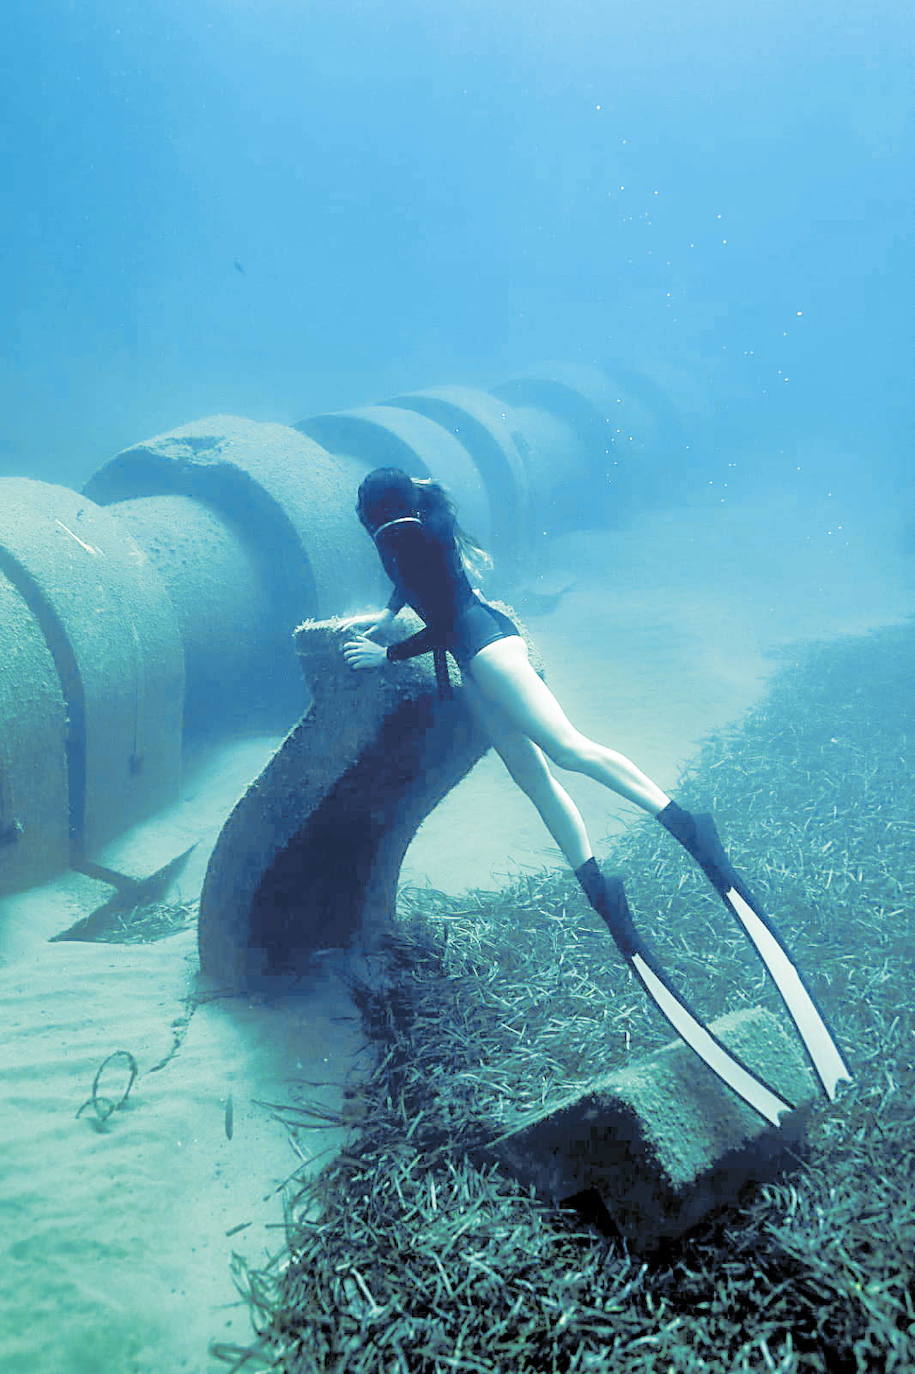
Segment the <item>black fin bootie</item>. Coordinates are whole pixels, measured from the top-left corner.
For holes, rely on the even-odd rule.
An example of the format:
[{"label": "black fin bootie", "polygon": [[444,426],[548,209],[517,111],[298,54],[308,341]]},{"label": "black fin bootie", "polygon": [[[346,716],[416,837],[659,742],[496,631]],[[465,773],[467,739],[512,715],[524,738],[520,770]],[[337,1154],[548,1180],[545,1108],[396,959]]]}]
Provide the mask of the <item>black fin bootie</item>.
[{"label": "black fin bootie", "polygon": [[657,814],[656,819],[687,851],[701,867],[719,894],[724,895],[729,889],[736,889],[743,897],[748,897],[747,889],[731,863],[723,847],[712,817],[709,813],[692,813],[672,801]]},{"label": "black fin bootie", "polygon": [[783,1115],[793,1110],[792,1105],[731,1052],[697,1016],[666,976],[658,962],[635,928],[621,878],[616,875],[603,876],[593,856],[573,871],[591,906],[604,920],[618,948],[656,1006],[687,1046],[699,1056],[709,1069],[770,1124],[778,1125]]},{"label": "black fin bootie", "polygon": [[602,917],[621,953],[627,958],[631,958],[634,953],[644,953],[645,946],[635,927],[624,889],[623,880],[617,875],[604,876],[593,856],[574,871],[591,907]]}]

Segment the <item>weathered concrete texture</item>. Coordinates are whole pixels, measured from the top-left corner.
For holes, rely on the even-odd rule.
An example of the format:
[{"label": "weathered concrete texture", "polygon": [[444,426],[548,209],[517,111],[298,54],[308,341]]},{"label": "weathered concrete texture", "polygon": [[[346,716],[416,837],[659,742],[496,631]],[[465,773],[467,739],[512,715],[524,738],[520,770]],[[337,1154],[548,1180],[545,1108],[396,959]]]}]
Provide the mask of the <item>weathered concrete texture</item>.
[{"label": "weathered concrete texture", "polygon": [[[515,409],[517,427],[526,439],[531,451],[529,462],[537,467],[536,485],[549,520],[573,527],[582,525],[582,504],[598,522],[619,523],[630,510],[633,469],[644,456],[642,446],[633,447],[633,441],[640,433],[638,419],[627,405],[625,423],[621,412],[625,402],[618,386],[595,367],[551,365],[539,374],[513,378],[493,388],[493,394]],[[566,479],[557,489],[556,476],[560,472]]]},{"label": "weathered concrete texture", "polygon": [[[688,456],[681,414],[664,387],[648,374],[616,360],[605,370],[581,364],[552,364],[548,380],[576,398],[584,398],[608,426],[612,437],[612,447],[607,455],[611,500],[621,514],[634,505],[641,506],[646,499],[656,496],[660,479],[669,501],[676,494],[688,495],[688,486],[683,484],[684,458]],[[587,418],[583,413],[580,423],[587,425]],[[563,403],[557,392],[557,407]]]},{"label": "weathered concrete texture", "polygon": [[171,495],[121,501],[108,508],[141,546],[163,582],[176,613],[185,652],[186,676],[184,730],[196,736],[242,724],[248,732],[282,721],[283,730],[305,705],[303,685],[296,666],[292,637],[276,624],[269,570],[231,520],[200,501],[185,496]]},{"label": "weathered concrete texture", "polygon": [[[513,432],[528,475],[530,512],[535,535],[550,534],[582,522],[581,489],[591,469],[591,455],[580,439],[574,427],[566,418],[552,413],[547,409],[502,396],[501,389],[494,389],[493,395],[512,408]],[[592,490],[590,506],[594,507],[594,494]]]},{"label": "weathered concrete texture", "polygon": [[346,454],[359,460],[367,471],[378,466],[397,466],[417,478],[434,477],[446,486],[457,502],[462,526],[486,546],[491,542],[493,526],[489,497],[477,467],[463,445],[437,423],[420,414],[390,406],[377,405],[312,417],[299,423],[296,428],[336,454]]},{"label": "weathered concrete texture", "polygon": [[520,433],[513,433],[511,407],[485,392],[470,387],[442,386],[393,398],[383,404],[422,414],[448,430],[467,450],[477,467],[489,494],[495,545],[514,555],[530,533],[530,480],[521,450],[528,448]]},{"label": "weathered concrete texture", "polygon": [[16,588],[0,573],[0,721],[4,722],[0,737],[0,895],[14,892],[38,883],[67,867],[69,862],[68,792],[66,756],[66,708],[56,667],[38,622]]},{"label": "weathered concrete texture", "polygon": [[63,487],[12,477],[0,481],[0,546],[3,568],[37,619],[56,665],[69,719],[67,742],[71,830],[75,847],[90,857],[99,845],[174,797],[180,770],[184,668],[181,641],[171,602],[143,552],[111,514]]},{"label": "weathered concrete texture", "polygon": [[[493,388],[492,393],[516,409],[518,425],[541,464],[541,481],[556,471],[563,447],[573,460],[570,476],[579,476],[582,460],[591,483],[593,508],[609,523],[619,523],[657,484],[659,462],[668,481],[679,466],[676,456],[683,452],[683,433],[679,415],[661,387],[647,376],[622,364],[612,366],[612,374],[588,365],[552,363],[535,374],[512,378]],[[580,502],[580,493],[571,488],[567,494]],[[574,513],[561,507],[562,520]]]},{"label": "weathered concrete texture", "polygon": [[796,1037],[769,1010],[754,1008],[720,1017],[709,1026],[725,1044],[798,1109],[775,1130],[737,1097],[679,1039],[655,1054],[608,1075],[543,1112],[534,1113],[478,1153],[481,1160],[497,1159],[512,1173],[556,1203],[589,1189],[597,1190],[613,1218],[637,1247],[676,1237],[718,1207],[734,1203],[747,1183],[768,1179],[786,1165],[802,1134],[818,1089]]},{"label": "weathered concrete texture", "polygon": [[[452,700],[439,701],[429,655],[376,669],[352,670],[340,650],[352,633],[335,620],[301,625],[296,636],[304,673],[313,693],[313,705],[232,812],[213,851],[201,898],[198,939],[202,972],[235,986],[255,978],[300,970],[313,950],[347,944],[357,933],[370,948],[394,913],[397,880],[404,854],[423,819],[484,753],[488,743],[476,728],[456,688]],[[415,616],[403,615],[392,638],[400,638],[420,625]]]},{"label": "weathered concrete texture", "polygon": [[[284,637],[306,616],[341,612],[363,605],[378,587],[377,560],[353,513],[363,467],[333,456],[294,428],[219,414],[185,425],[122,452],[93,476],[84,490],[92,499],[106,505],[133,498],[170,495],[192,497],[219,512],[249,544],[251,556],[261,561],[274,598],[274,624]],[[215,618],[222,619],[223,602],[210,608]]]}]

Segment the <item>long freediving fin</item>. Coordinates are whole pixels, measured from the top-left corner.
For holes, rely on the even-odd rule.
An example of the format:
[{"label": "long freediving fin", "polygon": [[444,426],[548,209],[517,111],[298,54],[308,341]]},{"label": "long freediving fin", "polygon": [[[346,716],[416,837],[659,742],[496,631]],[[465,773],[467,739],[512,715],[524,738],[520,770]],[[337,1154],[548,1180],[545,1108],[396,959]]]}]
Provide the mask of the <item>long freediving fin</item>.
[{"label": "long freediving fin", "polygon": [[794,1106],[744,1064],[701,1022],[675,990],[660,969],[635,927],[621,878],[614,876],[604,877],[592,859],[584,877],[582,866],[576,873],[592,906],[604,920],[618,948],[658,1008],[681,1038],[703,1061],[712,1072],[770,1124],[778,1126],[783,1115],[794,1111]]},{"label": "long freediving fin", "polygon": [[711,814],[684,812],[677,807],[677,814],[692,817],[692,833],[683,838],[676,812],[672,824],[661,821],[696,860],[747,936],[773,980],[829,1100],[834,1100],[838,1083],[851,1080],[851,1074],[820,1009],[770,918],[764,914],[731,864],[723,847]]}]

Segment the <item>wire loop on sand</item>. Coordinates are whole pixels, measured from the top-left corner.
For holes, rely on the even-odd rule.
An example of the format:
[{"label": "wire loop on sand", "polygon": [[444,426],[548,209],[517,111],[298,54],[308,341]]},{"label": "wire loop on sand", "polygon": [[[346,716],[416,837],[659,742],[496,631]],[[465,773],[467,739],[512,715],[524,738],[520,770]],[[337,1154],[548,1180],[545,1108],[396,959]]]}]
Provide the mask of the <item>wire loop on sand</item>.
[{"label": "wire loop on sand", "polygon": [[[75,1115],[78,1119],[89,1106],[95,1110],[98,1125],[104,1125],[113,1113],[124,1106],[138,1073],[137,1062],[132,1054],[125,1050],[116,1050],[106,1057],[97,1070],[93,1082],[91,1095]],[[120,1097],[116,1100],[99,1096],[98,1089],[105,1069],[112,1061],[118,1059],[126,1060],[129,1076],[126,1087]]]}]

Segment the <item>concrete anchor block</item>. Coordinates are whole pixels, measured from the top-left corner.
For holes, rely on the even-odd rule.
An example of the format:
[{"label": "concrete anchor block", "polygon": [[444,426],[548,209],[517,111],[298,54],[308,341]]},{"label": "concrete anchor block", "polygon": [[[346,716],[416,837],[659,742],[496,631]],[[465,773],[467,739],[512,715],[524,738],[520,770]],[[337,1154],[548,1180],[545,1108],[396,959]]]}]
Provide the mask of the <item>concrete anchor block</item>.
[{"label": "concrete anchor block", "polygon": [[766,1008],[752,1008],[722,1016],[709,1025],[723,1043],[790,1101],[796,1110],[774,1129],[736,1096],[679,1040],[643,1059],[612,1072],[544,1110],[533,1111],[509,1131],[474,1152],[479,1163],[497,1160],[508,1171],[557,1205],[591,1189],[598,1193],[613,1219],[637,1250],[677,1237],[714,1210],[734,1203],[746,1185],[773,1177],[792,1161],[818,1091],[796,1035]]},{"label": "concrete anchor block", "polygon": [[[430,655],[376,669],[352,671],[341,654],[342,643],[353,634],[338,620],[304,623],[295,634],[303,670],[313,695],[312,706],[235,807],[218,839],[207,872],[200,905],[199,942],[201,972],[234,985],[301,970],[315,949],[347,945],[358,935],[364,949],[373,949],[394,913],[398,875],[407,849],[421,822],[482,756],[489,744],[472,719],[457,685],[451,699],[439,700]],[[397,639],[421,623],[406,614],[391,637]]]}]

